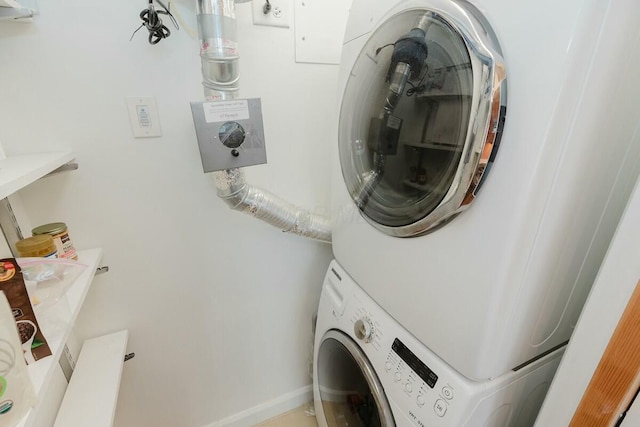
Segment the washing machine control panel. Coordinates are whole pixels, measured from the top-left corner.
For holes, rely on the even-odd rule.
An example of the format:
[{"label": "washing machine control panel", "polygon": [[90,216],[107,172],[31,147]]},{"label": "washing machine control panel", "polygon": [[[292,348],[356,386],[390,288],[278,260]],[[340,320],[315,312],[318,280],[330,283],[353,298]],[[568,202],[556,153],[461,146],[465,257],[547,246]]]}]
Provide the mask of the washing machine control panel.
[{"label": "washing machine control panel", "polygon": [[406,363],[411,370],[431,388],[433,388],[437,382],[438,376],[396,337],[392,346],[392,352],[398,355],[400,359]]},{"label": "washing machine control panel", "polygon": [[395,398],[396,402],[404,400],[403,408],[417,426],[424,426],[435,417],[444,420],[448,411],[454,400],[454,389],[452,385],[443,382],[435,372],[419,359],[399,338],[395,338],[388,353],[384,366],[386,375],[392,379],[396,390],[401,390],[403,395],[402,399]]}]

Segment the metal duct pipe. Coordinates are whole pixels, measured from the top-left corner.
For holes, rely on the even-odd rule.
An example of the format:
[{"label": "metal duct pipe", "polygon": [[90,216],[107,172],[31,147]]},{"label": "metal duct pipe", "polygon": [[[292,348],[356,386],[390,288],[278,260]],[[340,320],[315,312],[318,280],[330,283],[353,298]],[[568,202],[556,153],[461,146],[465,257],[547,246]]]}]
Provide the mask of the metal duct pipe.
[{"label": "metal duct pipe", "polygon": [[[210,101],[216,100],[235,99],[238,95],[239,89],[238,52],[234,0],[197,0],[197,15],[199,36],[201,44],[200,52],[202,65],[203,86],[206,99]],[[294,206],[270,193],[247,184],[241,169],[235,168],[228,170],[216,172],[215,178],[218,196],[226,202],[229,207],[260,219],[284,231],[326,242],[331,242],[331,231],[329,219],[325,217]]]},{"label": "metal duct pipe", "polygon": [[216,185],[218,189],[218,196],[224,200],[231,208],[245,213],[260,219],[284,231],[326,242],[331,242],[330,221],[325,217],[294,206],[284,201],[267,191],[246,184],[244,177],[240,169],[237,168],[216,173]]},{"label": "metal duct pipe", "polygon": [[210,101],[236,98],[239,90],[239,82],[237,36],[234,2],[230,0],[197,0],[197,14],[198,30],[201,46],[200,50],[203,84],[206,99]]}]

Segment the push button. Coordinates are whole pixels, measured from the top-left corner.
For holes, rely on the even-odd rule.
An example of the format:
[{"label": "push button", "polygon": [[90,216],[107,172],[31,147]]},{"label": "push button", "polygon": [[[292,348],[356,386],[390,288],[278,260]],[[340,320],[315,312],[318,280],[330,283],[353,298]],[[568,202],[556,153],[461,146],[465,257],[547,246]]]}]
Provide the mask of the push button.
[{"label": "push button", "polygon": [[410,382],[406,382],[408,383],[405,383],[404,388],[405,392],[408,392],[406,393],[411,394],[412,390],[412,384]]},{"label": "push button", "polygon": [[419,394],[416,399],[416,404],[417,402],[418,407],[422,407],[425,405],[426,401],[425,397],[423,394]]},{"label": "push button", "polygon": [[447,407],[445,401],[441,399],[439,399],[435,402],[434,409],[435,413],[440,417],[444,416],[447,410]]},{"label": "push button", "polygon": [[453,391],[450,387],[446,386],[442,388],[442,395],[445,399],[449,400],[453,399]]}]

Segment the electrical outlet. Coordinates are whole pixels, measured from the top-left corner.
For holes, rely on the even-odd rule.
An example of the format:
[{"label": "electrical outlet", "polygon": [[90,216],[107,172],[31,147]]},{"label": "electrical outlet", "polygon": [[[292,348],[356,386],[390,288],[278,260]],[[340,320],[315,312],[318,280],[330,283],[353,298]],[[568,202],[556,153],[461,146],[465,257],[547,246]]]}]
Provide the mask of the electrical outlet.
[{"label": "electrical outlet", "polygon": [[265,14],[267,2],[266,0],[252,0],[253,20],[254,25],[272,26],[275,27],[290,28],[291,10],[291,0],[269,0],[270,8]]}]

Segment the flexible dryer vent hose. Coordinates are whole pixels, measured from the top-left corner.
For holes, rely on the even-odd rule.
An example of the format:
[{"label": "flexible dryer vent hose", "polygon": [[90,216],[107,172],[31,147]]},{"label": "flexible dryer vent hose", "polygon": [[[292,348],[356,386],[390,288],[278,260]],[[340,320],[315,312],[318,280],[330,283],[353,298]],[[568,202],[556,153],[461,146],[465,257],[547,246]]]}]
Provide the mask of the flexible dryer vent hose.
[{"label": "flexible dryer vent hose", "polygon": [[[235,99],[239,94],[239,80],[237,39],[234,0],[197,0],[197,11],[198,29],[201,46],[200,51],[204,93],[208,101]],[[216,172],[215,178],[218,196],[227,203],[230,208],[255,217],[284,231],[326,242],[331,242],[331,233],[330,220],[325,217],[297,207],[264,190],[252,186],[246,183],[242,170],[238,168]]]}]

